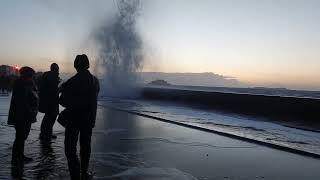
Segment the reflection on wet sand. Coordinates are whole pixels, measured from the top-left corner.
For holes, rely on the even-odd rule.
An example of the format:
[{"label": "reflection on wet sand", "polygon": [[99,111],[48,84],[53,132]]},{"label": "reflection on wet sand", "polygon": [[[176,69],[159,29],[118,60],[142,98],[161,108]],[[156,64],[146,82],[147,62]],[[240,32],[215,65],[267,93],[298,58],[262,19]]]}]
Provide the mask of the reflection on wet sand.
[{"label": "reflection on wet sand", "polygon": [[25,179],[23,178],[24,176],[24,164],[19,164],[21,165],[15,165],[17,166],[12,165],[11,168],[11,174],[12,178],[17,179]]},{"label": "reflection on wet sand", "polygon": [[[37,140],[30,143],[25,144],[30,147],[28,147],[26,153],[33,158],[32,162],[24,164],[24,166],[12,166],[11,170],[11,174],[12,178],[17,178],[17,179],[21,178],[30,179],[59,179],[67,179],[68,175],[67,168],[63,152],[63,146],[60,146],[61,141],[57,140],[58,141],[49,141],[45,142],[43,141]],[[10,164],[9,157],[7,163]],[[5,179],[10,179],[7,175]],[[63,139],[62,137],[59,139]]]},{"label": "reflection on wet sand", "polygon": [[36,179],[43,179],[43,177],[50,177],[51,174],[52,176],[52,172],[56,167],[56,157],[53,150],[51,141],[45,141],[41,140],[40,143],[40,155],[39,160],[36,161],[40,162],[34,167],[34,172]]},{"label": "reflection on wet sand", "polygon": [[[320,177],[320,174],[316,174],[316,168],[320,168],[320,164],[318,160],[280,151],[265,147],[213,134],[174,125],[136,116],[121,112],[108,109],[100,109],[99,117],[97,127],[94,137],[93,146],[92,164],[95,168],[96,176],[102,179],[157,179],[182,179],[180,180],[191,179],[298,179],[302,178],[309,179]],[[301,168],[301,164],[305,164],[305,168]],[[261,170],[254,167],[261,166]],[[278,166],[272,166],[276,162]]]}]

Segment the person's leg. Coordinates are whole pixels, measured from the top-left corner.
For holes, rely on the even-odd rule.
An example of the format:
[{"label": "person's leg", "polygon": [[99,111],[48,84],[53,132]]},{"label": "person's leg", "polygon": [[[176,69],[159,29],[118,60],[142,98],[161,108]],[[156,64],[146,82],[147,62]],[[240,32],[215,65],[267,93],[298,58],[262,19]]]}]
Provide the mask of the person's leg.
[{"label": "person's leg", "polygon": [[17,124],[19,125],[15,125],[16,135],[15,133],[15,138],[12,150],[12,164],[15,164],[22,163],[23,159],[24,148],[25,134],[25,129],[24,124]]},{"label": "person's leg", "polygon": [[[27,139],[31,129],[31,122],[27,122],[25,125],[24,132],[24,143],[25,141]],[[32,160],[32,158],[26,157],[24,154],[24,144],[23,145],[23,152],[22,150],[23,154],[23,159],[24,161],[28,161]]]},{"label": "person's leg", "polygon": [[56,138],[56,136],[53,136],[53,127],[55,123],[58,113],[58,111],[53,111],[50,113],[50,117],[48,121],[48,133],[50,137],[51,135],[51,138]]},{"label": "person's leg", "polygon": [[87,174],[90,159],[91,149],[91,143],[92,129],[93,128],[85,126],[87,127],[82,127],[80,131],[80,149],[81,167],[81,172],[82,176],[86,176]]},{"label": "person's leg", "polygon": [[65,154],[67,158],[69,170],[71,178],[72,179],[80,180],[80,167],[79,160],[77,156],[77,150],[76,148],[78,140],[79,130],[78,128],[71,127],[67,127],[65,133],[65,142],[64,140],[65,148]]},{"label": "person's leg", "polygon": [[57,116],[57,112],[56,111],[52,111],[52,112],[45,113],[45,115],[42,121],[41,128],[41,132],[40,136],[46,138],[51,138],[52,136],[52,131],[53,131],[52,129],[56,120]]},{"label": "person's leg", "polygon": [[31,122],[27,122],[24,127],[25,127],[24,130],[24,140],[26,140],[27,139],[31,129]]},{"label": "person's leg", "polygon": [[50,117],[49,113],[45,113],[44,117],[43,117],[40,130],[41,130],[40,135],[41,138],[43,138],[47,137],[48,133],[47,125],[50,118]]}]

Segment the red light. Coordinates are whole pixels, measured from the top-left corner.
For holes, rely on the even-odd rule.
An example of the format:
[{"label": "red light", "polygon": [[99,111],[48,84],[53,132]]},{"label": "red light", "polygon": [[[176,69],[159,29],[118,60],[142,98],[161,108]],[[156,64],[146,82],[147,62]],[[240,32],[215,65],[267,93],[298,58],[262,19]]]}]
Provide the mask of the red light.
[{"label": "red light", "polygon": [[19,71],[20,67],[16,65],[15,64],[15,68],[14,66],[15,70]]}]

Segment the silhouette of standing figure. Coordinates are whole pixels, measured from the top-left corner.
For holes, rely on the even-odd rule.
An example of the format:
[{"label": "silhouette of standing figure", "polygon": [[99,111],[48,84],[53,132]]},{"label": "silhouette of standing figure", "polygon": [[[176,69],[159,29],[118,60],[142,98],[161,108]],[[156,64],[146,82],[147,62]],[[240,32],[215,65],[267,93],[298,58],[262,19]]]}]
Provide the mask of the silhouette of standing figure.
[{"label": "silhouette of standing figure", "polygon": [[50,71],[44,73],[41,78],[40,83],[40,89],[39,87],[40,92],[39,96],[40,98],[40,102],[39,111],[45,114],[42,121],[41,125],[41,129],[40,138],[43,139],[47,139],[56,138],[56,136],[52,135],[52,129],[56,119],[59,112],[59,90],[58,86],[60,82],[59,73],[59,67],[56,63],[52,63],[50,67]]},{"label": "silhouette of standing figure", "polygon": [[[95,125],[96,112],[97,108],[97,97],[99,90],[99,83],[96,77],[92,75],[89,71],[89,61],[87,56],[84,54],[82,55],[77,55],[74,62],[74,66],[77,71],[77,74],[64,83],[61,88],[60,104],[65,107],[68,112],[68,118],[69,123],[66,125],[65,136],[65,153],[68,161],[68,165],[71,179],[85,179],[89,178],[88,169],[91,151],[91,141],[92,129]],[[80,134],[80,158],[81,162],[79,162],[77,154],[77,148],[76,148],[79,136]],[[81,170],[81,176],[79,175]]]},{"label": "silhouette of standing figure", "polygon": [[32,123],[36,122],[36,118],[38,110],[38,96],[36,92],[36,87],[32,79],[35,72],[32,68],[28,67],[22,67],[19,72],[20,72],[20,77],[14,82],[10,107],[9,111],[8,122],[9,125],[13,125],[16,131],[14,144],[12,150],[12,159],[11,163],[14,165],[19,165],[24,162],[32,160],[24,155],[24,147],[25,141],[29,134]]}]

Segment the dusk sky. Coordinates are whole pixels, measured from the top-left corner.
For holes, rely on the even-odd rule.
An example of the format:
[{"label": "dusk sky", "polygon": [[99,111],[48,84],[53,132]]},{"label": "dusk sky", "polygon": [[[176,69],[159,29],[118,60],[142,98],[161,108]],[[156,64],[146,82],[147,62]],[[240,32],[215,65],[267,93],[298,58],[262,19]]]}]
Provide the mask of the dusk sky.
[{"label": "dusk sky", "polygon": [[[147,59],[143,71],[180,72],[211,72],[227,76],[234,77],[240,81],[256,86],[284,87],[298,89],[320,90],[320,1],[315,0],[181,0],[144,0],[141,6],[141,13],[138,19],[137,30],[143,38]],[[112,19],[117,14],[116,0],[69,1],[57,0],[30,0],[26,1],[2,0],[0,6],[0,64],[19,65],[29,65],[38,70],[45,70],[53,62],[60,63],[62,71],[71,71],[75,54],[86,53],[93,58],[92,49],[89,44],[92,31],[102,23]]]}]

